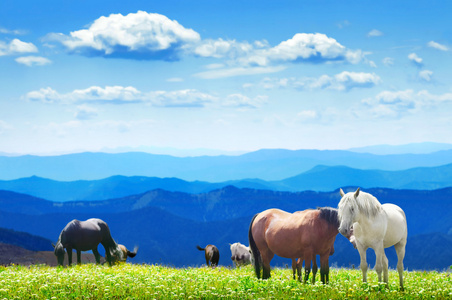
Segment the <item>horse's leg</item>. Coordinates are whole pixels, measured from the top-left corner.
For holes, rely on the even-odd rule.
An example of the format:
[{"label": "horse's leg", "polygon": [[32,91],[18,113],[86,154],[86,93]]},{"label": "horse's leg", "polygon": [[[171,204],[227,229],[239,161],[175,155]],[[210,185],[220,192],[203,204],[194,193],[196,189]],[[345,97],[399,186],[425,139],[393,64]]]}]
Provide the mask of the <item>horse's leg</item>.
[{"label": "horse's leg", "polygon": [[397,269],[399,276],[400,289],[403,291],[404,290],[403,285],[403,261],[405,254],[406,239],[405,239],[394,245],[397,255],[398,258]]},{"label": "horse's leg", "polygon": [[383,242],[381,242],[381,243],[375,246],[374,251],[375,249],[376,259],[375,270],[376,270],[378,277],[378,281],[381,282],[382,282],[382,272],[384,268],[385,262],[387,259],[384,252]]},{"label": "horse's leg", "polygon": [[297,260],[296,258],[292,258],[292,264],[293,278],[295,281],[295,277],[297,269]]},{"label": "horse's leg", "polygon": [[103,245],[105,249],[105,257],[110,267],[111,265],[112,267],[112,260],[110,251],[109,247],[107,247],[104,245]]},{"label": "horse's leg", "polygon": [[96,264],[100,264],[100,255],[98,251],[97,247],[93,249],[92,250],[92,251],[95,257],[96,263]]},{"label": "horse's leg", "polygon": [[312,256],[310,253],[306,253],[304,257],[305,263],[305,272],[304,283],[307,283],[309,276],[311,270]]},{"label": "horse's leg", "polygon": [[367,263],[366,252],[367,248],[366,248],[360,243],[358,242],[356,243],[358,251],[360,255],[360,266],[363,276],[363,282],[367,282],[367,273],[368,267]]},{"label": "horse's leg", "polygon": [[320,255],[320,269],[321,279],[323,284],[328,284],[329,282],[329,253],[325,253],[327,254]]},{"label": "horse's leg", "polygon": [[261,253],[262,261],[263,272],[262,275],[262,279],[266,279],[270,278],[270,270],[271,270],[270,266],[270,262],[274,255],[268,248],[266,251],[262,251]]},{"label": "horse's leg", "polygon": [[66,249],[68,256],[68,266],[71,266],[72,262],[72,248],[66,248]]},{"label": "horse's leg", "polygon": [[299,258],[297,261],[297,277],[298,281],[302,282],[301,281],[302,277],[301,270],[303,261],[302,258]]},{"label": "horse's leg", "polygon": [[77,249],[76,252],[77,250],[77,264],[80,265],[81,265],[81,251]]},{"label": "horse's leg", "polygon": [[[316,259],[316,255],[313,255],[312,260],[313,264],[312,269],[312,276],[313,274],[312,280],[312,284],[315,284],[316,276],[318,268]],[[321,270],[321,275],[322,273],[322,268]]]}]

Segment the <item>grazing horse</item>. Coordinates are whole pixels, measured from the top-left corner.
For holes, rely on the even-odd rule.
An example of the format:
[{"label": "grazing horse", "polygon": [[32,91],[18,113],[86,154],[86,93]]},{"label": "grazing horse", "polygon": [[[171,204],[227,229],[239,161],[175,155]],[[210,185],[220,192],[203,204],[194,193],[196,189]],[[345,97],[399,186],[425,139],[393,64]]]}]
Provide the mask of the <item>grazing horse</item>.
[{"label": "grazing horse", "polygon": [[[325,207],[324,208],[312,209],[296,212],[292,214],[278,209],[270,209],[262,212],[255,215],[251,222],[249,229],[249,239],[250,245],[254,258],[254,266],[257,277],[260,278],[262,266],[262,278],[266,279],[270,277],[270,262],[275,254],[279,256],[292,259],[292,267],[301,273],[301,263],[305,260],[305,273],[304,282],[307,282],[311,268],[311,262],[315,260],[316,254],[320,255],[321,275],[321,279],[323,283],[329,283],[329,256],[334,252],[333,247],[335,239],[338,233],[338,228],[339,224],[337,216],[337,210],[333,208]],[[313,275],[312,282],[314,283],[318,265],[314,262],[312,271]]]},{"label": "grazing horse", "polygon": [[215,246],[210,244],[203,248],[202,248],[198,245],[196,246],[198,250],[203,251],[205,251],[205,257],[207,266],[209,266],[209,262],[211,267],[216,267],[218,264],[220,256],[218,248]]},{"label": "grazing horse", "polygon": [[124,255],[123,249],[115,242],[111,236],[109,228],[107,224],[102,220],[94,218],[85,221],[73,220],[68,223],[61,232],[58,240],[55,246],[54,254],[57,256],[58,264],[63,265],[65,251],[64,248],[66,248],[68,256],[68,265],[72,265],[72,251],[74,248],[77,252],[77,263],[81,265],[81,251],[87,251],[92,250],[96,260],[96,263],[100,263],[100,255],[97,249],[99,243],[103,245],[105,249],[106,259],[110,266],[114,261],[125,261],[126,257]]},{"label": "grazing horse", "polygon": [[388,260],[385,254],[384,248],[394,246],[397,254],[398,259],[397,268],[399,275],[400,288],[403,290],[403,261],[405,254],[405,248],[407,241],[407,223],[404,211],[396,205],[392,204],[381,204],[375,197],[370,194],[363,192],[358,188],[355,192],[350,192],[346,194],[340,189],[341,200],[338,205],[338,211],[340,223],[339,232],[352,241],[360,253],[360,265],[363,275],[363,282],[367,282],[367,271],[368,267],[366,257],[366,251],[369,247],[375,250],[376,260],[375,268],[378,275],[379,282],[382,282],[382,270],[383,272],[383,279],[388,285]]},{"label": "grazing horse", "polygon": [[244,245],[239,242],[232,244],[230,244],[231,255],[231,259],[236,266],[237,267],[242,265],[246,265],[252,263],[253,258],[252,255],[250,248]]}]

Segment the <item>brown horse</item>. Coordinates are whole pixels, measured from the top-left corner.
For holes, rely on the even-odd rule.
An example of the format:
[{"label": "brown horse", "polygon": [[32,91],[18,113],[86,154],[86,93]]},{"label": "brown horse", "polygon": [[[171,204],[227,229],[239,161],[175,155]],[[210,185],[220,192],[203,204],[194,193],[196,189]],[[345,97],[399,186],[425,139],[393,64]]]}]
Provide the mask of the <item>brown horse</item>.
[{"label": "brown horse", "polygon": [[323,283],[329,283],[329,265],[328,261],[329,257],[334,251],[334,242],[338,232],[339,223],[337,215],[337,209],[325,207],[324,208],[312,209],[296,212],[292,214],[278,209],[270,209],[255,215],[252,220],[249,229],[249,237],[250,247],[253,253],[255,270],[257,277],[260,278],[262,268],[262,278],[266,279],[270,277],[270,262],[275,254],[279,256],[292,259],[292,267],[301,273],[301,263],[305,260],[305,273],[304,282],[307,282],[311,268],[311,262],[314,261],[313,274],[312,282],[315,282],[315,277],[317,270],[317,266],[315,260],[316,255],[320,255],[321,279]]},{"label": "brown horse", "polygon": [[209,262],[212,267],[216,267],[218,265],[220,254],[219,256],[219,251],[217,247],[209,244],[204,248],[202,248],[198,245],[196,246],[198,250],[203,251],[205,251],[205,257],[207,266],[209,266]]}]

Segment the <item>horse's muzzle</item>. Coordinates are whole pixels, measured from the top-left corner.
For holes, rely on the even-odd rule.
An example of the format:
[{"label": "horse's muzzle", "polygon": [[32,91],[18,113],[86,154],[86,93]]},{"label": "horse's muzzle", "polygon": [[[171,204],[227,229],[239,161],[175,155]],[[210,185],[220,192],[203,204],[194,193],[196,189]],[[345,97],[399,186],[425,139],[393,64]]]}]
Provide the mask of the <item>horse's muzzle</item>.
[{"label": "horse's muzzle", "polygon": [[349,238],[351,234],[351,230],[350,227],[342,227],[342,226],[338,228],[338,231],[344,236],[348,238]]}]

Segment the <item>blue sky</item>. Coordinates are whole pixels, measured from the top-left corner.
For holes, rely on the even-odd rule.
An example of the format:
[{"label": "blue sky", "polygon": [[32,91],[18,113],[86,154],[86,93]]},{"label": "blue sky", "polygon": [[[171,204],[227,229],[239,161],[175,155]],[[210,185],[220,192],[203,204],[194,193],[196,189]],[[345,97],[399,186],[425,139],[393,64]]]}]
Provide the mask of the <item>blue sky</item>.
[{"label": "blue sky", "polygon": [[5,1],[0,2],[0,152],[22,154],[50,154],[86,151],[147,150],[158,152],[167,149],[215,149],[223,151],[251,151],[264,148],[308,149],[344,149],[371,145],[428,142],[452,143],[452,28],[450,18],[451,4],[447,1],[123,1]]}]

